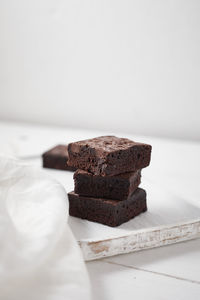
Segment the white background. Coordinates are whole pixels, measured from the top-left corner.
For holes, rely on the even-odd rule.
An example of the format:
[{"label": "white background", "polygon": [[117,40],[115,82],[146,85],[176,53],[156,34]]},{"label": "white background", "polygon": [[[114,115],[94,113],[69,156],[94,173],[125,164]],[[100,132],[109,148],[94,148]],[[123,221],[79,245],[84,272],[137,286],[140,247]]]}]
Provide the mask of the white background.
[{"label": "white background", "polygon": [[106,130],[118,130],[131,133],[195,139],[200,139],[200,91],[199,87],[200,73],[200,1],[196,0],[151,0],[119,0],[34,0],[0,0],[0,119],[15,120]]}]

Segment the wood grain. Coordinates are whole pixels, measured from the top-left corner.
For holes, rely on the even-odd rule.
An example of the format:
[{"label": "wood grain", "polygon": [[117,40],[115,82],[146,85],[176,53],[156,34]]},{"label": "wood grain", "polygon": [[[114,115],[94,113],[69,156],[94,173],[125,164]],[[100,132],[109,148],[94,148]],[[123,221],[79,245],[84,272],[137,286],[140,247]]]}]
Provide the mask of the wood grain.
[{"label": "wood grain", "polygon": [[102,240],[94,241],[90,241],[84,240],[78,242],[82,250],[84,258],[87,261],[101,258],[115,255],[124,253],[128,253],[145,249],[163,246],[175,243],[193,239],[200,237],[200,218],[198,220],[181,224],[178,224],[166,227],[160,227],[160,229],[150,229],[139,231],[132,232],[129,234],[117,238]]}]

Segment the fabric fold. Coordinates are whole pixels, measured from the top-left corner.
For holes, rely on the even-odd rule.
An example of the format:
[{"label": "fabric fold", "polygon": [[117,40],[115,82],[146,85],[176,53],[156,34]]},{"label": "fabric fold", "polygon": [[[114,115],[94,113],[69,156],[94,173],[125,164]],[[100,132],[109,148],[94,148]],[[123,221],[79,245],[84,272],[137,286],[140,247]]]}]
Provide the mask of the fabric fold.
[{"label": "fabric fold", "polygon": [[26,299],[33,300],[90,299],[90,286],[87,273],[80,250],[67,223],[68,215],[68,206],[67,195],[64,188],[57,182],[43,171],[36,167],[24,164],[16,159],[7,157],[0,155],[0,299],[7,300],[21,300]]}]

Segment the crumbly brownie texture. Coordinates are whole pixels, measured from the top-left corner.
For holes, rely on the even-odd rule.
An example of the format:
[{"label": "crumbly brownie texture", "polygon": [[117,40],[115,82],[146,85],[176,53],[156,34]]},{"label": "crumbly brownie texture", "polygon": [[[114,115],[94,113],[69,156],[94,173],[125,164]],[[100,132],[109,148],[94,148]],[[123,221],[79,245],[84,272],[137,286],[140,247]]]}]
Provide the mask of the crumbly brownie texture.
[{"label": "crumbly brownie texture", "polygon": [[143,212],[147,211],[146,200],[146,194],[145,190],[139,188],[126,200],[122,201],[106,199],[95,198],[80,196],[72,192],[68,193],[69,203],[69,215],[80,218],[99,223],[113,227],[119,226],[121,224],[133,218]]},{"label": "crumbly brownie texture", "polygon": [[94,175],[83,170],[77,170],[74,174],[74,179],[75,185],[74,192],[79,195],[99,198],[103,198],[120,200],[127,199],[136,189],[139,185],[141,181],[141,170],[134,171],[136,172],[125,173],[113,176],[102,176]]},{"label": "crumbly brownie texture", "polygon": [[128,172],[133,172],[137,170],[148,166],[150,162],[151,150],[151,146],[146,144],[140,143],[135,142],[125,138],[120,138],[113,136],[103,136],[87,140],[71,143],[68,145],[68,149],[69,159],[68,164],[71,166],[88,171],[96,175],[106,176],[110,176]]},{"label": "crumbly brownie texture", "polygon": [[49,168],[63,170],[74,171],[77,169],[68,165],[68,145],[58,145],[46,152],[42,155],[43,163],[43,167],[45,168]]}]

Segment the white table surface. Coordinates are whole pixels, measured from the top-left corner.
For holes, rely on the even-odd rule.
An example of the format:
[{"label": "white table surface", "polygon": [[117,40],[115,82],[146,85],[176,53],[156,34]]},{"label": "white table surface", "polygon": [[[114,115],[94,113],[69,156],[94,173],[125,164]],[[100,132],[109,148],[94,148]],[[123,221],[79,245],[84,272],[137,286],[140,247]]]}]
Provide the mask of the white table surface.
[{"label": "white table surface", "polygon": [[[155,300],[170,299],[200,299],[200,239],[198,239],[173,245],[111,257],[86,263],[90,277],[93,291],[93,300],[128,299],[150,299]],[[144,170],[144,176],[153,182],[179,197],[183,199],[190,197],[191,201],[198,199],[200,200],[200,191],[199,187],[200,173],[200,143],[196,142],[170,140],[158,138],[142,137],[117,132],[109,132],[89,131],[65,128],[38,126],[34,126],[23,124],[0,122],[0,127],[1,143],[9,144],[17,156],[26,159],[31,159],[34,163],[34,158],[40,155],[46,150],[59,143],[65,143],[80,139],[92,137],[105,134],[115,134],[119,136],[125,136],[139,141],[143,141],[152,144],[153,148],[151,166]]]}]

